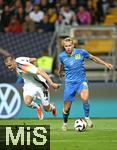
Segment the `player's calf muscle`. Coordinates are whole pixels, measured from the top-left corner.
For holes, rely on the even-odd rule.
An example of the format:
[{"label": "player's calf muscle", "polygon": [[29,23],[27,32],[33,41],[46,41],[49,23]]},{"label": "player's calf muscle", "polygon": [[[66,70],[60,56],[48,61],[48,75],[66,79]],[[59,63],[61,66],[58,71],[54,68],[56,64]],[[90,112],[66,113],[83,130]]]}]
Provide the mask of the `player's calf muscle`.
[{"label": "player's calf muscle", "polygon": [[47,112],[51,111],[50,110],[50,105],[46,106],[43,106],[44,110]]}]

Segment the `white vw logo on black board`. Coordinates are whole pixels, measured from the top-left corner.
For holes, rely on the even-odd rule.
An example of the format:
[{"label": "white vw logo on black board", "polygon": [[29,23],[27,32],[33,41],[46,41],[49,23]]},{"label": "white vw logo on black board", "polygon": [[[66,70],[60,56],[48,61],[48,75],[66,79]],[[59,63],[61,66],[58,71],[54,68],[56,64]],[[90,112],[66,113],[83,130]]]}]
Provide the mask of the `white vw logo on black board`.
[{"label": "white vw logo on black board", "polygon": [[2,83],[4,84],[0,84],[0,118],[5,118],[3,119],[7,118],[11,118],[17,114],[21,106],[21,98],[19,93],[17,89],[11,85],[10,84]]}]

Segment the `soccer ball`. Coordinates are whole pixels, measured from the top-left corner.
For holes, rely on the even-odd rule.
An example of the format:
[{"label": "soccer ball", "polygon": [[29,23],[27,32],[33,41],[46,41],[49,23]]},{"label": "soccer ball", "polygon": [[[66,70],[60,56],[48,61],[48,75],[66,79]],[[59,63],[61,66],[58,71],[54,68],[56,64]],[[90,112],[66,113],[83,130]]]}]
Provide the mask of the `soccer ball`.
[{"label": "soccer ball", "polygon": [[76,121],[75,119],[74,125],[74,129],[77,131],[82,132],[86,130],[87,128],[87,124],[85,120],[83,119],[77,119]]}]

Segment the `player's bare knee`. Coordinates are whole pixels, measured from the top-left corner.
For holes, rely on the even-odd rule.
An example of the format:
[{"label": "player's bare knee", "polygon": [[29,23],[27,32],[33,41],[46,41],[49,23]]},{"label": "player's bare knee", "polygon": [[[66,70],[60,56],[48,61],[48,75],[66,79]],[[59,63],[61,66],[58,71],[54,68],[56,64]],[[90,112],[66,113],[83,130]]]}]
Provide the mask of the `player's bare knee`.
[{"label": "player's bare knee", "polygon": [[31,102],[27,100],[24,101],[27,106],[30,106],[31,104]]},{"label": "player's bare knee", "polygon": [[32,101],[32,98],[25,97],[27,98],[24,99],[24,103],[28,106],[30,106]]},{"label": "player's bare knee", "polygon": [[87,90],[82,90],[80,94],[81,95],[81,99],[85,102],[88,100],[89,95],[89,91]]},{"label": "player's bare knee", "polygon": [[82,99],[84,102],[88,101],[88,97],[87,96],[83,96]]}]

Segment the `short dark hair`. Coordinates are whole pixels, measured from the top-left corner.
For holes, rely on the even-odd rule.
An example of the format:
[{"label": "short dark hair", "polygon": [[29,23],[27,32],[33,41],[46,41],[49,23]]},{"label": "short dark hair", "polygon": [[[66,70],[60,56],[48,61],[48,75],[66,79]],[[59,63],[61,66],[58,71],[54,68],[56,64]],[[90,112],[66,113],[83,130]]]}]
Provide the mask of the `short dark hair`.
[{"label": "short dark hair", "polygon": [[14,58],[14,56],[12,55],[6,55],[8,56],[4,56],[3,60],[5,63],[8,59],[13,60]]}]

